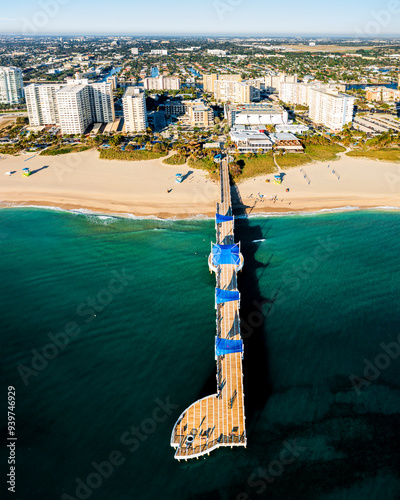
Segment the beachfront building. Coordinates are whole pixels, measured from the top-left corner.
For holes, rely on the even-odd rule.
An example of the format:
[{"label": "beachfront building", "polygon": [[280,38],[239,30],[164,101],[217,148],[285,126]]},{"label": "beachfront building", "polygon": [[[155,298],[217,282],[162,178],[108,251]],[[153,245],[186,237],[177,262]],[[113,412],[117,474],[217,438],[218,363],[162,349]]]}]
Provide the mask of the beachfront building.
[{"label": "beachfront building", "polygon": [[35,126],[55,124],[59,124],[63,134],[80,134],[84,132],[83,127],[95,123],[107,123],[115,121],[115,115],[112,85],[108,83],[95,83],[89,84],[87,79],[70,79],[66,85],[54,84],[32,84],[26,87],[26,98],[28,115],[30,126]]},{"label": "beachfront building", "polygon": [[260,100],[260,90],[257,88],[244,82],[221,80],[217,80],[214,84],[214,96],[216,101],[219,102],[248,103]]},{"label": "beachfront building", "polygon": [[257,129],[250,129],[234,128],[230,133],[231,141],[235,143],[237,150],[242,153],[249,153],[247,152],[256,153],[260,151],[265,152],[272,150],[272,142],[264,132]]},{"label": "beachfront building", "polygon": [[22,76],[22,69],[15,67],[0,67],[0,104],[19,104],[23,100],[24,96],[24,90]]},{"label": "beachfront building", "polygon": [[267,102],[262,102],[260,103],[237,104],[227,103],[224,106],[224,117],[230,127],[237,125],[258,126],[277,125],[288,124],[288,112],[280,106]]},{"label": "beachfront building", "polygon": [[303,153],[304,149],[300,141],[294,134],[290,133],[281,132],[279,133],[274,133],[268,134],[274,146],[274,149],[279,150],[283,150],[287,152],[298,153]]},{"label": "beachfront building", "polygon": [[323,89],[312,87],[309,92],[309,117],[314,123],[323,125],[334,132],[341,131],[346,124],[352,123],[355,98],[346,94],[333,91],[326,91]]},{"label": "beachfront building", "polygon": [[29,121],[30,126],[39,126],[57,124],[59,123],[59,117],[56,94],[63,86],[59,84],[30,84],[25,89],[25,96]]},{"label": "beachfront building", "polygon": [[372,101],[385,102],[398,101],[400,98],[400,90],[398,90],[386,87],[366,87],[365,92],[366,90],[366,99]]},{"label": "beachfront building", "polygon": [[185,101],[190,127],[209,128],[214,126],[214,113],[211,107],[206,104],[200,100],[193,101]]},{"label": "beachfront building", "polygon": [[59,118],[59,123],[61,127],[62,134],[83,134],[88,127],[92,122],[92,117],[88,85],[80,84],[76,84],[74,85],[67,85],[60,89],[56,94],[57,103]]},{"label": "beachfront building", "polygon": [[115,121],[115,114],[112,84],[108,83],[93,83],[88,85],[91,113],[92,116],[91,121],[97,123],[109,123]]},{"label": "beachfront building", "polygon": [[220,80],[241,82],[242,80],[241,75],[237,74],[203,74],[203,88],[204,92],[209,92],[214,93],[214,86],[216,81]]},{"label": "beachfront building", "polygon": [[159,76],[154,78],[149,77],[144,79],[143,83],[145,90],[179,90],[181,87],[181,82],[180,78],[176,77],[171,77]]},{"label": "beachfront building", "polygon": [[123,110],[126,132],[139,132],[144,131],[148,128],[147,112],[145,94],[139,87],[128,87],[124,94],[122,99],[123,105]]}]

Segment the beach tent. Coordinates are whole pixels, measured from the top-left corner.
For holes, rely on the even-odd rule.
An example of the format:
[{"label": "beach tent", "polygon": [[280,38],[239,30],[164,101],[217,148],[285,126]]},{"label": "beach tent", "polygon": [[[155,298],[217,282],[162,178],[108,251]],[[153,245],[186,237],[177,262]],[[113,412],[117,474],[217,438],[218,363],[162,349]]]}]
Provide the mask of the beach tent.
[{"label": "beach tent", "polygon": [[239,265],[240,263],[239,247],[238,244],[228,245],[223,245],[213,244],[212,249],[212,262],[215,267],[219,265],[224,264]]},{"label": "beach tent", "polygon": [[217,213],[216,216],[216,223],[218,224],[224,222],[231,221],[233,220],[233,216],[231,216],[221,215]]},{"label": "beach tent", "polygon": [[240,295],[239,291],[235,290],[225,290],[218,288],[216,288],[216,304],[220,304],[222,303],[240,300]]},{"label": "beach tent", "polygon": [[232,353],[243,352],[243,344],[242,340],[235,340],[223,339],[219,337],[216,337],[216,355],[219,356]]}]

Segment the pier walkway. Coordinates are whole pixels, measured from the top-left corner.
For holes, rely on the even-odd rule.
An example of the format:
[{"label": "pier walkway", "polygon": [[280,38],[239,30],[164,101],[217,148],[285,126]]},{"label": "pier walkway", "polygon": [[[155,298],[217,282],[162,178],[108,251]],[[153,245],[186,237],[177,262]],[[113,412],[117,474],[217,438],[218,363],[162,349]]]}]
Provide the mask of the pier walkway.
[{"label": "pier walkway", "polygon": [[216,243],[212,247],[208,262],[210,270],[216,273],[216,324],[215,353],[217,369],[217,393],[206,397],[194,403],[181,414],[173,429],[171,437],[171,446],[176,448],[175,458],[179,460],[202,456],[221,446],[246,446],[245,412],[244,401],[242,360],[243,356],[243,343],[241,338],[239,313],[240,305],[240,296],[237,286],[237,272],[243,268],[243,257],[240,251],[240,244],[234,244],[234,220],[232,215],[231,192],[227,158],[220,166],[221,182],[221,202],[217,203],[216,222]]}]

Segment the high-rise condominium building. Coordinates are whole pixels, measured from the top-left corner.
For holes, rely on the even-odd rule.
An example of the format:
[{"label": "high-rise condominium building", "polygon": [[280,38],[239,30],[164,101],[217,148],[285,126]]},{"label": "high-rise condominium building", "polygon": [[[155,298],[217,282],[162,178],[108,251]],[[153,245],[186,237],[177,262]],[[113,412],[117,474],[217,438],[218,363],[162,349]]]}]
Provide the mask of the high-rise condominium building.
[{"label": "high-rise condominium building", "polygon": [[138,132],[146,130],[148,125],[145,95],[139,87],[128,87],[124,94],[122,99],[125,124],[125,130],[128,132]]},{"label": "high-rise condominium building", "polygon": [[0,104],[18,104],[22,101],[24,97],[24,93],[22,75],[22,69],[15,67],[0,67]]},{"label": "high-rise condominium building", "polygon": [[311,85],[306,83],[292,82],[281,82],[279,85],[279,99],[284,102],[287,103],[304,105],[308,106],[309,100],[309,90],[311,87]]},{"label": "high-rise condominium building", "polygon": [[280,73],[278,74],[274,74],[266,75],[265,78],[265,86],[266,90],[271,91],[275,91],[280,89],[280,84],[283,83],[296,83],[297,81],[297,74],[292,75],[288,75],[284,73]]},{"label": "high-rise condominium building", "polygon": [[62,88],[62,85],[58,84],[45,84],[41,85],[37,84],[30,84],[25,89],[25,96],[30,126],[50,125],[59,123],[59,116],[56,96],[56,92]]},{"label": "high-rise condominium building", "polygon": [[310,84],[306,83],[280,82],[279,98],[284,102],[309,106],[309,118],[318,124],[321,124],[334,131],[340,131],[346,123],[352,123],[354,104],[354,98],[338,91],[333,85],[316,82]]},{"label": "high-rise condominium building", "polygon": [[170,77],[158,76],[160,77],[148,78],[144,78],[144,88],[147,90],[179,90],[181,87],[181,82],[180,78],[174,77]]},{"label": "high-rise condominium building", "polygon": [[310,88],[309,95],[309,116],[312,121],[318,124],[322,124],[332,131],[341,131],[345,125],[352,122],[355,97],[332,91],[327,91],[323,89],[315,88]]},{"label": "high-rise condominium building", "polygon": [[112,84],[108,83],[93,83],[88,85],[90,103],[92,118],[92,122],[105,123],[113,122],[115,119],[115,114],[113,97]]},{"label": "high-rise condominium building", "polygon": [[214,96],[217,101],[223,102],[244,103],[248,103],[256,101],[260,99],[260,90],[245,82],[230,81],[222,80],[217,80],[214,85]]},{"label": "high-rise condominium building", "polygon": [[[83,133],[88,125],[94,122],[101,123],[113,122],[115,118],[112,85],[108,83],[98,83],[88,84],[86,80],[71,80],[67,85],[53,84],[32,84],[26,87],[26,98],[29,121],[31,126],[54,124],[60,124],[63,134],[79,134]],[[69,116],[68,108],[74,110]],[[81,113],[78,119],[76,113]],[[81,128],[86,124],[85,129]]]},{"label": "high-rise condominium building", "polygon": [[92,123],[92,115],[91,110],[88,85],[80,84],[76,84],[74,85],[67,85],[58,91],[56,95],[59,115],[59,121],[61,128],[63,134],[83,134],[88,126]]},{"label": "high-rise condominium building", "polygon": [[234,81],[241,82],[242,80],[241,75],[237,74],[204,74],[203,77],[203,88],[204,92],[214,92],[214,88],[215,82],[219,80]]}]

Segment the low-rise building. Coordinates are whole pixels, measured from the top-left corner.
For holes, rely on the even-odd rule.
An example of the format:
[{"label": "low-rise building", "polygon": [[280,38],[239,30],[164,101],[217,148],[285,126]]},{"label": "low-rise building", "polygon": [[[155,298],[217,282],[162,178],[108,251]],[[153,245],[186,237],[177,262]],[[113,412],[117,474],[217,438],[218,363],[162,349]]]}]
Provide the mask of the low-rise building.
[{"label": "low-rise building", "polygon": [[164,107],[165,115],[168,116],[180,116],[185,114],[187,110],[187,106],[184,101],[176,99],[177,100],[169,100],[164,103]]},{"label": "low-rise building", "polygon": [[282,150],[289,152],[300,153],[304,151],[304,149],[300,141],[294,134],[288,133],[273,133],[268,135],[273,143],[275,149]]},{"label": "low-rise building", "polygon": [[225,104],[224,109],[224,117],[230,127],[237,125],[241,125],[256,126],[258,125],[265,126],[269,125],[288,124],[288,112],[280,106],[267,102],[259,102],[261,103],[239,104]]},{"label": "low-rise building", "polygon": [[219,57],[223,57],[227,56],[228,52],[229,51],[218,49],[207,49],[207,53],[210,55],[218,56]]},{"label": "low-rise building", "polygon": [[386,87],[366,87],[366,99],[371,101],[386,102],[396,101],[400,99],[400,90],[398,90]]},{"label": "low-rise building", "polygon": [[246,152],[256,153],[260,151],[265,152],[269,152],[272,148],[272,142],[265,132],[255,129],[245,129],[235,128],[230,132],[230,136],[231,140],[235,143],[238,151],[242,153],[248,153]]},{"label": "low-rise building", "polygon": [[276,125],[275,129],[277,133],[283,133],[302,134],[310,129],[309,128],[309,127],[305,125],[301,124],[286,124],[284,125]]},{"label": "low-rise building", "polygon": [[189,118],[189,122],[192,127],[209,128],[215,125],[214,117],[214,113],[211,107],[199,100],[194,101],[186,101],[185,103],[187,107],[187,114]]},{"label": "low-rise building", "polygon": [[152,55],[168,55],[168,50],[162,49],[154,49],[149,53]]}]

